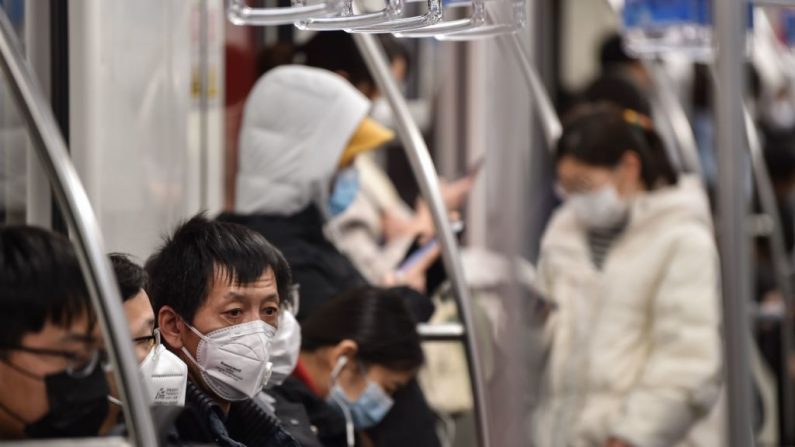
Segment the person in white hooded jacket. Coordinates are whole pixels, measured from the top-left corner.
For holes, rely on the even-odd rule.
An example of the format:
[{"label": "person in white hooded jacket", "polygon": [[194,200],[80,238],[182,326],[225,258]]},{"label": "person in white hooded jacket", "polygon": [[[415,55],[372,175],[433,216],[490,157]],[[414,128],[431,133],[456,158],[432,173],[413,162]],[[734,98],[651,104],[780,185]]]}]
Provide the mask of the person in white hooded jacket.
[{"label": "person in white hooded jacket", "polygon": [[722,447],[721,406],[716,404],[721,390],[722,365],[719,302],[719,265],[706,196],[697,179],[676,175],[647,116],[602,103],[577,110],[568,122],[558,145],[556,159],[560,191],[565,201],[552,218],[543,238],[539,263],[539,287],[552,303],[546,326],[550,350],[543,396],[533,418],[533,438],[537,447]]}]

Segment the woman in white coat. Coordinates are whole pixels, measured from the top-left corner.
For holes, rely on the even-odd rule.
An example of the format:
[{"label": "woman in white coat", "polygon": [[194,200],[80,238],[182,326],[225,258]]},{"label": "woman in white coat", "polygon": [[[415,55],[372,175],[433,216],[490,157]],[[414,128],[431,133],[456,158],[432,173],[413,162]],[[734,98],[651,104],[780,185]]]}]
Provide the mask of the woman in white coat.
[{"label": "woman in white coat", "polygon": [[721,386],[722,364],[720,331],[718,262],[707,199],[697,180],[676,174],[648,117],[601,103],[577,111],[567,123],[557,148],[556,162],[560,191],[565,201],[553,217],[544,236],[539,263],[539,286],[553,303],[547,322],[550,349],[544,391],[534,418],[533,434],[537,447],[717,447],[722,445],[718,398]]}]

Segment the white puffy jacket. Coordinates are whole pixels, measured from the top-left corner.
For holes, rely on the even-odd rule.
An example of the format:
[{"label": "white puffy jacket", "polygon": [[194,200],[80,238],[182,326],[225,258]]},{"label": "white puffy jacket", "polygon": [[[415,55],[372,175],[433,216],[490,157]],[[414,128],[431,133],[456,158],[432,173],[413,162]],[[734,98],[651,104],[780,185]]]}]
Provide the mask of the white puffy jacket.
[{"label": "white puffy jacket", "polygon": [[697,180],[684,177],[674,186],[647,193],[633,200],[629,224],[615,241],[600,272],[591,262],[584,228],[579,224],[569,206],[563,205],[553,218],[543,239],[539,267],[539,286],[558,307],[548,319],[550,351],[543,399],[534,416],[533,435],[537,447],[600,447],[612,436],[638,447],[670,447],[675,446],[722,447],[721,412],[716,404],[721,388],[722,356],[720,334],[719,289],[719,266],[705,194]]}]

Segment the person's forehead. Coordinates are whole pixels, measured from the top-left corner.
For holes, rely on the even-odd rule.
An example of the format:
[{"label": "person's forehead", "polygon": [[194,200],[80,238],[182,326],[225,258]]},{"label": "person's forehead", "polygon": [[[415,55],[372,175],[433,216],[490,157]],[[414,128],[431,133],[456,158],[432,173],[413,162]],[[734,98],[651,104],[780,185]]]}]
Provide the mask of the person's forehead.
[{"label": "person's forehead", "polygon": [[243,284],[238,283],[236,278],[231,279],[222,272],[216,275],[211,293],[211,297],[231,299],[240,298],[264,298],[278,301],[277,282],[276,277],[272,268],[268,267],[258,278],[253,281]]},{"label": "person's forehead", "polygon": [[137,295],[123,303],[124,310],[130,319],[138,319],[153,318],[154,314],[150,299],[145,291],[141,290]]}]

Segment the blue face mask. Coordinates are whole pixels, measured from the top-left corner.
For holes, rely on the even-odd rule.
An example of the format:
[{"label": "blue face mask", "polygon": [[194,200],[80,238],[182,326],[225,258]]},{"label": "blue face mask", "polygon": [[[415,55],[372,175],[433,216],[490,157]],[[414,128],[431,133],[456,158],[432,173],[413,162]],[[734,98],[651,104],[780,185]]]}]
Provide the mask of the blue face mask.
[{"label": "blue face mask", "polygon": [[328,209],[332,216],[335,217],[343,213],[354,201],[359,191],[360,187],[359,175],[358,170],[354,167],[349,167],[341,171],[337,174],[331,194],[328,200]]},{"label": "blue face mask", "polygon": [[330,399],[338,405],[345,405],[350,413],[354,425],[356,429],[363,430],[373,427],[383,420],[394,404],[393,400],[379,385],[372,381],[368,381],[368,385],[362,394],[355,401],[351,401],[343,390],[338,384],[333,387],[331,391]]},{"label": "blue face mask", "polygon": [[357,400],[350,400],[340,385],[336,383],[339,374],[347,363],[349,358],[342,356],[332,372],[332,380],[336,384],[332,388],[327,400],[339,406],[348,421],[348,424],[352,423],[354,427],[348,427],[349,446],[352,444],[353,428],[364,430],[377,425],[386,415],[394,404],[393,399],[376,383],[368,380],[367,386]]}]

